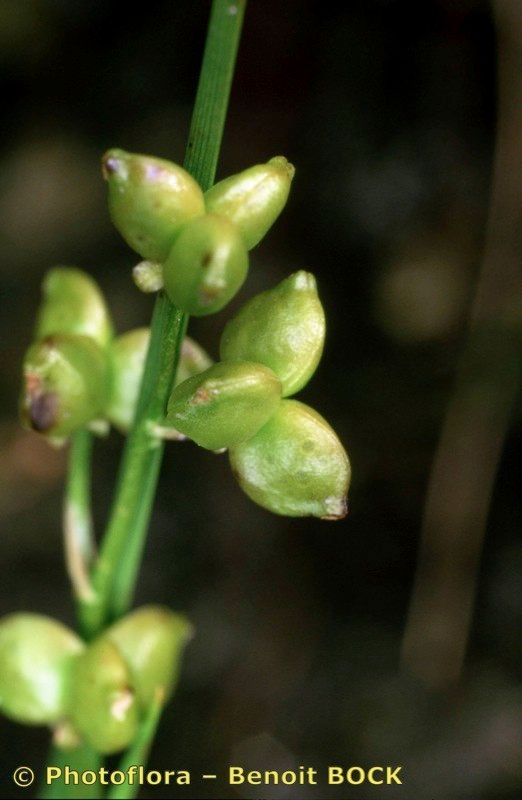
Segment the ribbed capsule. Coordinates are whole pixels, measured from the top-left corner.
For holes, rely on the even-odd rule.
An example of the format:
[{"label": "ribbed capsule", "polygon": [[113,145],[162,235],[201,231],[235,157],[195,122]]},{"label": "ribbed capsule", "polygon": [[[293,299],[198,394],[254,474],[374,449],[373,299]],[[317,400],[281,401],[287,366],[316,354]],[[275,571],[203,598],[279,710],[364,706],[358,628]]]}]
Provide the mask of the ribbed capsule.
[{"label": "ribbed capsule", "polygon": [[292,517],[311,516],[329,520],[343,519],[347,511],[347,496],[351,473],[348,457],[335,432],[319,414],[309,407],[295,400],[283,400],[275,414],[254,437],[230,450],[230,460],[233,471],[241,487],[253,501],[275,513]]},{"label": "ribbed capsule", "polygon": [[169,399],[166,423],[195,441],[200,446],[212,450],[227,448],[244,441],[254,435],[276,410],[281,398],[281,384],[272,371],[261,365],[250,362],[220,363],[214,365],[201,374],[187,380],[174,389]]},{"label": "ribbed capsule", "polygon": [[205,201],[207,212],[221,214],[229,218],[240,230],[247,249],[252,249],[264,236],[273,224],[283,209],[287,201],[295,169],[284,156],[276,156],[266,163],[256,165],[217,183],[205,193]]},{"label": "ribbed capsule", "polygon": [[204,316],[215,313],[223,308],[239,290],[245,280],[248,269],[248,254],[237,227],[222,215],[208,214],[186,224],[180,232],[164,264],[163,271],[164,288],[172,302],[182,310],[194,316]]},{"label": "ribbed capsule", "polygon": [[167,695],[171,693],[178,681],[183,651],[192,635],[192,627],[185,617],[161,606],[147,606],[136,610],[124,617],[107,630],[104,635],[118,648],[130,669],[133,686],[137,695],[138,703],[145,709],[153,699],[157,689],[161,689]]},{"label": "ribbed capsule", "polygon": [[42,724],[51,725],[66,716],[71,669],[74,659],[83,651],[83,643],[73,632],[57,621],[42,615],[26,613],[17,613],[3,618],[0,622],[0,711],[10,718],[21,723],[38,725]]},{"label": "ribbed capsule", "polygon": [[70,719],[76,731],[98,752],[104,754],[111,754],[126,748],[134,738],[137,732],[139,717],[137,701],[129,668],[117,647],[109,639],[101,638],[89,645],[73,666],[70,699]]},{"label": "ribbed capsule", "polygon": [[[109,347],[110,369],[110,384],[106,415],[110,422],[123,433],[127,432],[133,423],[150,337],[150,328],[143,327],[131,330],[115,338]],[[200,346],[189,337],[185,337],[182,345],[176,380],[178,383],[206,369],[212,364],[212,360]]]},{"label": "ribbed capsule", "polygon": [[88,274],[79,269],[71,267],[55,267],[46,274],[42,286],[43,297],[38,316],[35,335],[36,340],[55,334],[71,334],[89,336],[104,347],[113,336],[113,328],[106,302],[98,285]]},{"label": "ribbed capsule", "polygon": [[285,397],[294,394],[306,384],[316,369],[322,354],[325,335],[325,315],[317,290],[315,278],[310,272],[298,271],[284,280],[274,288],[257,295],[247,302],[224,328],[220,345],[220,355],[223,360],[245,359],[259,362],[269,367],[280,379]]},{"label": "ribbed capsule", "polygon": [[27,352],[24,360],[23,375],[24,383],[22,392],[20,413],[23,425],[54,438],[63,438],[97,418],[103,415],[108,395],[108,355],[94,340],[85,336],[63,334],[45,337],[32,345]]},{"label": "ribbed capsule", "polygon": [[144,155],[128,153],[119,149],[111,149],[104,154],[102,161],[103,174],[108,184],[108,198],[110,215],[115,226],[128,244],[145,259],[162,262],[167,256],[175,238],[182,225],[190,219],[204,213],[204,201],[203,194],[198,184],[181,166],[166,160]]}]

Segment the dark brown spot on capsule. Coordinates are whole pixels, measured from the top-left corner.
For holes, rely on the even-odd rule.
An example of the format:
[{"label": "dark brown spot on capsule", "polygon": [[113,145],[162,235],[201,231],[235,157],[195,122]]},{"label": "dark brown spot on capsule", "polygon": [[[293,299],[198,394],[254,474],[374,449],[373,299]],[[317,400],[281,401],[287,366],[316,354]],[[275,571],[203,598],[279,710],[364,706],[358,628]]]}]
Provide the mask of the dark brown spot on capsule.
[{"label": "dark brown spot on capsule", "polygon": [[47,432],[57,423],[57,419],[59,406],[59,399],[56,393],[48,392],[50,393],[41,394],[31,397],[28,410],[29,422],[34,430],[40,432]]},{"label": "dark brown spot on capsule", "polygon": [[213,303],[220,295],[223,288],[215,284],[202,284],[199,289],[198,293],[198,297],[199,303],[203,306],[207,306]]},{"label": "dark brown spot on capsule", "polygon": [[211,262],[213,253],[209,251],[204,254],[202,258],[201,263],[202,268],[208,268]]},{"label": "dark brown spot on capsule", "polygon": [[194,395],[191,402],[196,405],[208,403],[211,400],[212,394],[209,390],[203,387],[199,387]]},{"label": "dark brown spot on capsule", "polygon": [[51,334],[41,339],[41,344],[45,346],[48,351],[52,351],[56,348],[59,343],[59,339],[55,334]]}]

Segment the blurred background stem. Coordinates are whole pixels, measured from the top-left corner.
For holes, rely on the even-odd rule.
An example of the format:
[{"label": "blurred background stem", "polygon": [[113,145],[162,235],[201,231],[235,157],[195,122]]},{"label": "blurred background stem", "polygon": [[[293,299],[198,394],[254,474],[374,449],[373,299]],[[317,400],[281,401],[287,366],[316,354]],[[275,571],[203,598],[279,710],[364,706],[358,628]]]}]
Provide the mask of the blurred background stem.
[{"label": "blurred background stem", "polygon": [[522,302],[520,266],[522,262],[522,195],[520,179],[522,172],[522,5],[516,0],[498,0],[494,3],[498,40],[498,110],[497,139],[490,208],[483,261],[470,313],[469,330],[457,371],[455,390],[447,409],[429,481],[415,581],[402,648],[403,667],[433,689],[444,691],[455,685],[461,677],[472,620],[481,552],[495,480],[519,384],[520,321]]}]

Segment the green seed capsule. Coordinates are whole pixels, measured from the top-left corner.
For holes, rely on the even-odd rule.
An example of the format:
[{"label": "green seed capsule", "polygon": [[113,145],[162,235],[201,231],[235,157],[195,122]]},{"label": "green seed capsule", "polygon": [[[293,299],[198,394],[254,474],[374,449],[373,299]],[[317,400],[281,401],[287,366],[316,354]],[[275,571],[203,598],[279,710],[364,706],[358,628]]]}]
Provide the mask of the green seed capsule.
[{"label": "green seed capsule", "polygon": [[[115,338],[110,345],[109,352],[111,367],[110,387],[106,415],[110,422],[124,434],[129,430],[134,418],[150,337],[150,329],[145,327],[132,330]],[[212,360],[196,342],[185,336],[182,346],[176,381],[178,383],[206,369],[212,364]]]},{"label": "green seed capsule", "polygon": [[217,363],[201,374],[187,380],[174,389],[169,400],[166,424],[189,437],[201,446],[211,450],[226,448],[244,441],[254,435],[276,410],[281,398],[281,384],[272,371],[261,365],[249,362]]},{"label": "green seed capsule", "polygon": [[264,364],[274,371],[282,383],[284,397],[294,394],[306,384],[314,372],[321,358],[325,334],[325,316],[317,291],[315,278],[311,273],[300,271],[291,275],[274,288],[255,296],[243,306],[235,317],[226,325],[221,338],[220,355],[223,360],[251,360]]},{"label": "green seed capsule", "polygon": [[110,352],[111,372],[109,398],[106,410],[106,416],[112,424],[124,433],[128,431],[132,424],[135,413],[141,380],[150,338],[150,329],[145,327],[132,330],[115,338],[110,346]]},{"label": "green seed capsule", "polygon": [[283,400],[276,413],[254,438],[230,450],[231,466],[241,486],[248,496],[257,503],[275,513],[292,517],[313,516],[329,520],[341,519],[347,512],[347,495],[350,479],[350,464],[346,453],[334,431],[319,414],[307,406],[295,400]]},{"label": "green seed capsule", "polygon": [[47,337],[33,344],[26,353],[24,364],[24,388],[21,400],[21,416],[23,424],[32,429],[55,438],[65,437],[103,414],[107,402],[108,384],[108,359],[105,352],[89,337],[75,335],[56,335]]},{"label": "green seed capsule", "polygon": [[147,606],[132,612],[108,629],[104,635],[118,648],[130,669],[133,685],[136,691],[138,701],[144,709],[151,703],[158,688],[162,689],[168,694],[173,690],[178,679],[183,651],[192,634],[192,627],[186,618],[161,606]]},{"label": "green seed capsule", "polygon": [[223,216],[208,214],[186,224],[179,234],[164,264],[163,275],[165,289],[172,302],[184,311],[195,316],[203,316],[215,313],[224,307],[240,289],[246,277],[248,269],[248,255],[237,227]]},{"label": "green seed capsule", "polygon": [[219,182],[205,193],[205,203],[208,212],[224,215],[237,225],[241,232],[247,249],[252,249],[264,236],[280,214],[286,204],[295,170],[293,166],[282,156],[276,156],[264,164],[259,164]]},{"label": "green seed capsule", "polygon": [[76,661],[73,668],[70,698],[70,717],[74,727],[83,738],[97,751],[104,754],[111,754],[126,748],[136,735],[139,717],[136,696],[132,687],[130,671],[123,657],[115,645],[106,638],[100,638],[90,645]]},{"label": "green seed capsule", "polygon": [[183,340],[180,357],[176,378],[176,386],[191,377],[197,375],[206,370],[213,364],[213,361],[203,348],[194,340],[187,336]]},{"label": "green seed capsule", "polygon": [[67,267],[57,267],[50,270],[45,276],[42,287],[43,299],[39,313],[35,338],[39,339],[56,334],[76,334],[91,337],[104,347],[112,337],[113,330],[107,306],[101,290],[93,279],[80,269]]},{"label": "green seed capsule", "polygon": [[57,621],[41,615],[25,613],[18,613],[3,618],[0,623],[0,711],[13,720],[27,724],[53,724],[65,715],[71,667],[74,660],[83,649],[83,643],[73,632]]},{"label": "green seed capsule", "polygon": [[106,152],[102,160],[103,174],[108,183],[109,197],[109,209],[113,223],[127,243],[144,258],[160,262],[165,259],[181,226],[190,219],[204,213],[204,199],[200,187],[183,168],[169,161],[144,155],[132,154],[119,149],[112,149]]}]

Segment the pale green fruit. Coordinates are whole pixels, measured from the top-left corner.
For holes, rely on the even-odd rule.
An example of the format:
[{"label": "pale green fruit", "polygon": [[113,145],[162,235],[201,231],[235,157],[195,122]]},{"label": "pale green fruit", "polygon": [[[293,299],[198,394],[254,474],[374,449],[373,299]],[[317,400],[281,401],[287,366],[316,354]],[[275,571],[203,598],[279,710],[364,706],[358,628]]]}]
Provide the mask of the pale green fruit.
[{"label": "pale green fruit", "polygon": [[207,211],[228,217],[240,230],[246,247],[250,250],[262,239],[282,211],[287,201],[295,169],[283,156],[276,156],[264,164],[256,165],[217,183],[205,193],[205,202]]},{"label": "pale green fruit", "polygon": [[[110,388],[106,414],[110,422],[122,432],[126,433],[132,425],[136,410],[137,403],[150,337],[150,329],[144,327],[135,329],[116,337],[110,345],[109,352],[111,367]],[[185,337],[182,344],[176,379],[176,384],[206,369],[212,364],[212,360],[196,342],[189,337]]]},{"label": "pale green fruit", "polygon": [[166,160],[144,155],[128,153],[119,149],[111,149],[105,153],[102,160],[103,174],[108,184],[108,198],[110,215],[115,226],[128,244],[145,259],[162,262],[167,256],[178,232],[184,223],[190,219],[204,213],[205,208],[203,194],[198,184],[181,166]]},{"label": "pale green fruit", "polygon": [[139,719],[137,701],[129,668],[117,647],[107,638],[99,638],[89,645],[73,666],[70,700],[70,719],[77,732],[99,753],[110,754],[123,750],[131,743],[137,732]]},{"label": "pale green fruit", "polygon": [[112,339],[113,332],[112,323],[104,297],[97,283],[86,273],[79,269],[71,267],[55,267],[47,273],[42,284],[43,298],[38,315],[35,338],[40,339],[56,334],[75,334],[90,337],[103,347]]},{"label": "pale green fruit", "polygon": [[268,366],[279,378],[282,384],[284,397],[294,394],[306,384],[315,371],[322,354],[325,336],[325,317],[323,308],[317,293],[316,281],[312,274],[304,271],[298,271],[284,280],[274,288],[256,295],[246,303],[225,327],[221,338],[220,353],[222,360],[252,360]]},{"label": "pale green fruit", "polygon": [[248,269],[248,254],[238,229],[226,217],[213,214],[207,214],[186,224],[180,232],[164,264],[163,271],[164,288],[173,304],[190,315],[203,316],[215,313],[223,308],[239,290],[245,280]]},{"label": "pale green fruit", "polygon": [[176,385],[178,385],[187,379],[202,372],[212,366],[213,361],[203,348],[192,338],[185,336],[182,345],[179,363],[176,378]]},{"label": "pale green fruit", "polygon": [[343,519],[347,512],[347,496],[351,473],[348,457],[335,432],[319,414],[309,407],[295,400],[283,400],[277,411],[267,423],[254,437],[230,450],[230,460],[233,471],[240,485],[248,496],[257,503],[275,513],[292,517],[313,516],[331,520]]},{"label": "pale green fruit", "polygon": [[42,724],[51,725],[66,716],[71,667],[75,658],[80,654],[84,646],[80,639],[70,630],[60,623],[43,615],[24,613],[15,613],[0,620],[0,711],[12,719],[21,723],[38,725]]},{"label": "pale green fruit", "polygon": [[166,424],[192,439],[201,446],[211,450],[227,448],[253,436],[275,411],[281,399],[281,384],[272,371],[261,365],[249,362],[219,362],[204,372],[187,380],[175,388],[170,397],[167,411]]},{"label": "pale green fruit", "polygon": [[107,353],[92,339],[87,336],[60,334],[49,336],[36,342],[29,348],[24,359],[23,376],[24,382],[20,404],[21,421],[25,426],[54,438],[65,437],[103,415],[108,398],[109,376]]},{"label": "pale green fruit", "polygon": [[106,631],[104,636],[116,645],[129,667],[139,703],[146,708],[152,701],[158,688],[167,695],[171,693],[177,683],[184,649],[192,634],[192,627],[186,618],[160,606],[146,606],[132,612],[117,622]]},{"label": "pale green fruit", "polygon": [[130,429],[135,415],[140,386],[150,339],[150,328],[143,327],[132,330],[115,338],[111,344],[109,353],[111,366],[110,377],[110,388],[106,414],[110,422],[122,432],[126,432]]}]

